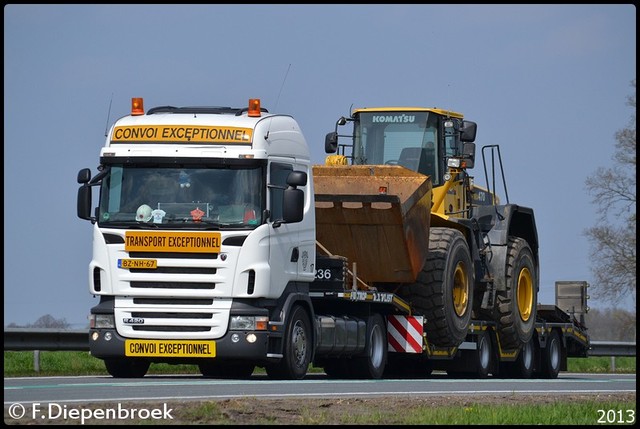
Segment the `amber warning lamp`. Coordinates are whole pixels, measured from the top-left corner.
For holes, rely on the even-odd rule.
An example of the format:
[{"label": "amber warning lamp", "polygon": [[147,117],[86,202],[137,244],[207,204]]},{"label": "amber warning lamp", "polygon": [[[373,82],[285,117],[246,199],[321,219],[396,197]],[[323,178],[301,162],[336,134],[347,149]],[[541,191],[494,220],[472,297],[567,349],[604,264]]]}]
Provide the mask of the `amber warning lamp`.
[{"label": "amber warning lamp", "polygon": [[260,117],[261,115],[260,99],[249,99],[248,114],[249,117]]},{"label": "amber warning lamp", "polygon": [[143,98],[132,98],[131,113],[132,116],[144,115]]}]

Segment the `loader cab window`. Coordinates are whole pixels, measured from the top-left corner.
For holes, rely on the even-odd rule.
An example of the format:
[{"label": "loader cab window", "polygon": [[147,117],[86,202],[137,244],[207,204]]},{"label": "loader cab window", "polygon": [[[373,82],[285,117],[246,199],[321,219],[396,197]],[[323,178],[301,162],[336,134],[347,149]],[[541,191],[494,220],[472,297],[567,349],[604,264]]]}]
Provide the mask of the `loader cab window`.
[{"label": "loader cab window", "polygon": [[437,153],[438,132],[438,116],[429,112],[392,112],[361,112],[356,115],[354,123],[354,145],[353,150],[354,164],[365,165],[399,165],[414,171],[431,176],[435,186],[439,184],[439,169]]}]

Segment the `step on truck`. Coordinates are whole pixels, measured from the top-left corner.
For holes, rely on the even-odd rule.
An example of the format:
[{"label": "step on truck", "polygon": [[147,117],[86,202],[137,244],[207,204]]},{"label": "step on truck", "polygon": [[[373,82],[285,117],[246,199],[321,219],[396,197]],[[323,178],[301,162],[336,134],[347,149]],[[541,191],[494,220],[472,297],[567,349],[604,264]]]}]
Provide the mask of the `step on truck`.
[{"label": "step on truck", "polygon": [[[90,311],[90,354],[102,360],[112,377],[143,377],[152,363],[196,364],[204,377],[247,378],[260,366],[271,379],[302,379],[311,366],[322,368],[330,378],[373,378],[428,375],[439,369],[452,375],[557,376],[570,356],[586,356],[589,340],[581,315],[586,311],[586,282],[569,282],[571,308],[537,305],[538,275],[537,237],[532,209],[499,202],[493,190],[474,186],[465,169],[473,167],[475,126],[456,113],[435,109],[364,109],[338,121],[324,143],[329,155],[324,165],[312,165],[309,148],[297,122],[290,115],[270,113],[254,98],[244,108],[159,106],[145,111],[142,98],[133,98],[131,113],[115,121],[107,134],[95,176],[88,167],[78,171],[77,215],[93,224],[93,250],[88,272],[89,291],[100,300]],[[352,121],[354,128],[350,144],[338,144],[337,127]]]}]

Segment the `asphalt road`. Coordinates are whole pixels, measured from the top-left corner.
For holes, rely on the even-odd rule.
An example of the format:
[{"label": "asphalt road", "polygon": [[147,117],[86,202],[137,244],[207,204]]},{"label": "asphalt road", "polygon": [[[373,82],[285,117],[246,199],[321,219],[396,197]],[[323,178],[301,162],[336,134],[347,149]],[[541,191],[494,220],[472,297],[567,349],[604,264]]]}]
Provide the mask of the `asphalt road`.
[{"label": "asphalt road", "polygon": [[153,401],[158,403],[185,400],[217,400],[252,397],[275,399],[292,398],[364,398],[393,395],[430,396],[445,395],[518,394],[526,395],[636,393],[636,374],[589,374],[561,373],[557,379],[548,380],[534,379],[519,380],[495,378],[479,379],[456,379],[434,373],[430,378],[417,380],[399,379],[367,380],[341,380],[329,379],[323,374],[309,374],[304,380],[294,381],[271,380],[262,375],[254,375],[250,380],[227,380],[209,379],[196,375],[148,375],[140,379],[115,379],[108,376],[58,377],[36,377],[4,378],[4,404],[6,408],[17,403],[30,408],[34,403],[83,404],[111,401]]}]

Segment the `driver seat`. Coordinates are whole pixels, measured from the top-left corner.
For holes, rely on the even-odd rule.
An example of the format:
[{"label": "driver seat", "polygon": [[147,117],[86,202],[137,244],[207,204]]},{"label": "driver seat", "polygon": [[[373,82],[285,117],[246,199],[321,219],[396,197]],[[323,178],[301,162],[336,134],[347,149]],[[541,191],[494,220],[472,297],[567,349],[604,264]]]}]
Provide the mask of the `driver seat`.
[{"label": "driver seat", "polygon": [[404,167],[426,175],[434,175],[433,160],[433,156],[429,156],[426,148],[418,147],[407,147],[402,149],[399,159],[398,164]]}]

